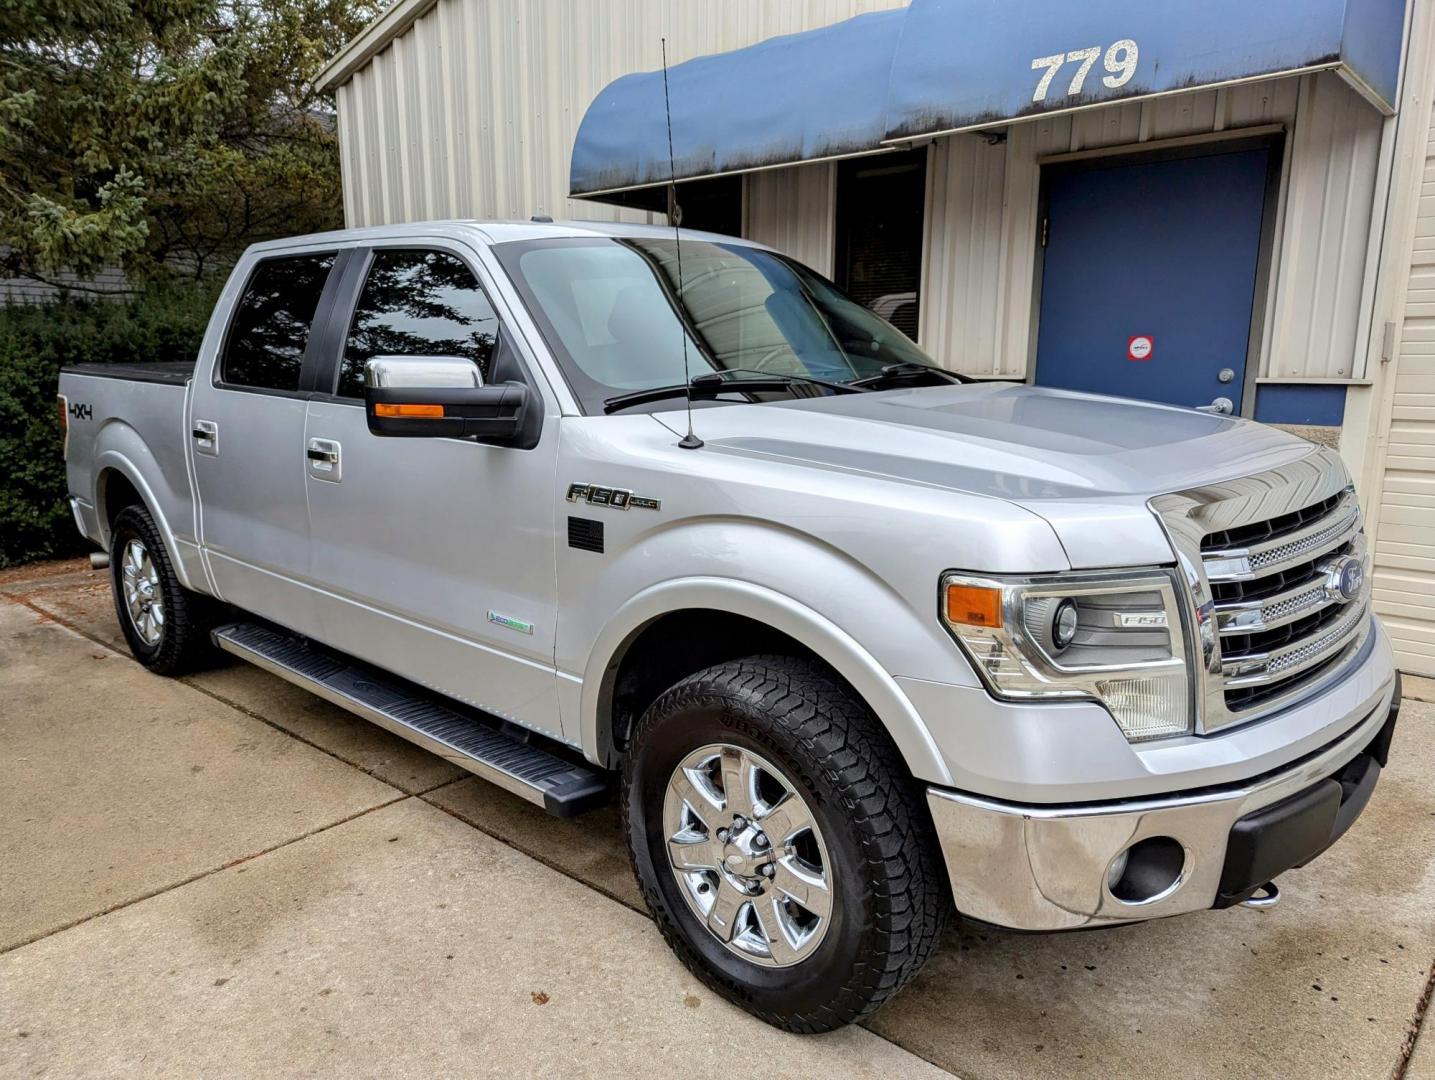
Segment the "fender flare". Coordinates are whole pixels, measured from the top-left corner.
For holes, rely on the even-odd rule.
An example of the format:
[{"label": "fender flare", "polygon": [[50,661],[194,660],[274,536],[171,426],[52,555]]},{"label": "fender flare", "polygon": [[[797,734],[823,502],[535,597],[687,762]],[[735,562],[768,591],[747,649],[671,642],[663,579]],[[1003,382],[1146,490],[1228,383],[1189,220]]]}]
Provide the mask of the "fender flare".
[{"label": "fender flare", "polygon": [[188,589],[193,588],[183,560],[180,558],[177,540],[150,485],[132,459],[117,448],[111,447],[102,451],[95,457],[94,474],[95,478],[94,503],[104,546],[107,551],[112,545],[108,508],[103,501],[104,480],[108,472],[118,472],[134,487],[159,530],[170,562],[182,586]]},{"label": "fender flare", "polygon": [[647,624],[660,617],[680,610],[707,609],[743,616],[773,627],[802,644],[838,672],[856,691],[889,732],[913,775],[924,781],[951,786],[950,772],[923,719],[895,680],[856,639],[820,613],[785,594],[741,580],[718,577],[694,577],[660,582],[635,595],[609,619],[590,653],[583,677],[580,705],[581,743],[591,755],[602,756],[610,741],[606,718],[600,714],[609,674],[628,645]]}]

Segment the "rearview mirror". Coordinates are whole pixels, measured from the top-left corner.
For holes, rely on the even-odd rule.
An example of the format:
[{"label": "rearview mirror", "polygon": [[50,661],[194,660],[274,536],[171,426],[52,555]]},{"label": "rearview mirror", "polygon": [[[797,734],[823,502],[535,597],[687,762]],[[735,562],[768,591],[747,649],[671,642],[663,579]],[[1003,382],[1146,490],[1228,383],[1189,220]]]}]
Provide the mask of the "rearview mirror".
[{"label": "rearview mirror", "polygon": [[365,402],[368,428],[374,435],[396,437],[479,437],[498,442],[515,440],[523,430],[530,392],[524,384],[512,382],[485,386],[477,365],[462,357],[415,356],[401,357],[384,356],[371,359],[366,364]]}]

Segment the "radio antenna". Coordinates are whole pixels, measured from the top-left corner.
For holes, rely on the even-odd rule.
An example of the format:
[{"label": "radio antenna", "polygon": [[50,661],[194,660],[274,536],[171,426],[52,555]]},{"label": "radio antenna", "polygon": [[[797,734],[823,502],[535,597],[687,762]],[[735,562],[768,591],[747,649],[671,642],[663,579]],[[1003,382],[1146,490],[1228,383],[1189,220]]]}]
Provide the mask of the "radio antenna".
[{"label": "radio antenna", "polygon": [[[670,167],[669,192],[669,213],[674,229],[676,253],[677,285],[677,298],[680,305],[685,302],[681,239],[681,209],[677,200],[675,159],[673,145],[671,108],[670,104],[666,40],[665,36],[661,39],[664,98]],[[697,449],[705,445],[693,430],[691,385],[688,350],[688,335],[685,321],[679,312],[678,323],[682,337],[684,382],[685,386],[687,431],[678,444],[683,449]]]}]

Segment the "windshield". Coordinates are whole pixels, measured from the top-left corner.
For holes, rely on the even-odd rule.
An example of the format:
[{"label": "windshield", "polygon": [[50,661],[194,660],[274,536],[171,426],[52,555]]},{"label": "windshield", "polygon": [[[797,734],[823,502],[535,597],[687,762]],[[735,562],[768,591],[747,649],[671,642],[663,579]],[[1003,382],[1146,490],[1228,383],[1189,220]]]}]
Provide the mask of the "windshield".
[{"label": "windshield", "polygon": [[615,394],[685,384],[684,346],[687,352],[687,377],[731,371],[731,378],[812,378],[845,384],[875,377],[891,365],[935,367],[935,363],[898,329],[854,301],[816,273],[774,253],[746,246],[684,237],[681,242],[683,287],[679,287],[676,239],[622,238],[566,238],[499,245],[495,250],[518,287],[587,413],[598,413]]}]

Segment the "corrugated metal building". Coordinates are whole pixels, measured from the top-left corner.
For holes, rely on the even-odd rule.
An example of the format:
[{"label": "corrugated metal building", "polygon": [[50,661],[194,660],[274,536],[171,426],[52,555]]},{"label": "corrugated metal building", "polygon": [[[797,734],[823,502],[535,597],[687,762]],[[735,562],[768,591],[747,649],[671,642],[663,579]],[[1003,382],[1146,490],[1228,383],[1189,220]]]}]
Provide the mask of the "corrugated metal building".
[{"label": "corrugated metal building", "polygon": [[912,334],[941,362],[966,373],[1229,408],[1339,446],[1360,484],[1375,542],[1377,598],[1405,667],[1435,675],[1435,141],[1429,100],[1435,91],[1435,0],[1213,0],[1155,5],[1109,0],[1074,5],[1056,0],[802,0],[400,0],[332,62],[321,81],[337,89],[346,217],[354,225],[449,217],[663,218],[670,179],[661,92],[662,39],[667,38],[678,193],[685,223],[758,238],[819,269]]}]

